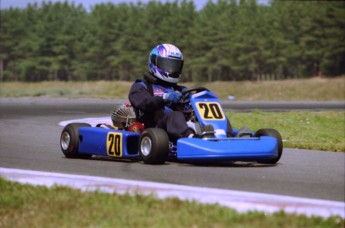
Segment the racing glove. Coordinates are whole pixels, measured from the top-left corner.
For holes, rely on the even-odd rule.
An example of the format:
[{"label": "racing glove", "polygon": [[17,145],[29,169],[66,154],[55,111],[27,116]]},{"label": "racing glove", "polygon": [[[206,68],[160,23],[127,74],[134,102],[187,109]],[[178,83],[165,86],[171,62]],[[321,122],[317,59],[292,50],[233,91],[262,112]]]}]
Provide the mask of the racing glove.
[{"label": "racing glove", "polygon": [[164,93],[163,96],[163,100],[167,102],[176,103],[178,103],[180,101],[182,94],[178,92],[173,92],[169,93]]}]

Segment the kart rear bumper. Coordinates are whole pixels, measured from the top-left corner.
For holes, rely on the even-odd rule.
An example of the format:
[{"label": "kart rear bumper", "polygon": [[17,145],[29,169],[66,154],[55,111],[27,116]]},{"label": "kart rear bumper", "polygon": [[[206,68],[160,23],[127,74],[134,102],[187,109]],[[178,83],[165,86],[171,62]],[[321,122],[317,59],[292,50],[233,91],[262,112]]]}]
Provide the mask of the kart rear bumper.
[{"label": "kart rear bumper", "polygon": [[231,138],[215,140],[209,140],[194,138],[182,138],[177,141],[177,158],[182,161],[187,162],[204,162],[249,161],[267,160],[275,158],[278,156],[278,151],[277,140],[272,137],[265,136],[258,138]]}]

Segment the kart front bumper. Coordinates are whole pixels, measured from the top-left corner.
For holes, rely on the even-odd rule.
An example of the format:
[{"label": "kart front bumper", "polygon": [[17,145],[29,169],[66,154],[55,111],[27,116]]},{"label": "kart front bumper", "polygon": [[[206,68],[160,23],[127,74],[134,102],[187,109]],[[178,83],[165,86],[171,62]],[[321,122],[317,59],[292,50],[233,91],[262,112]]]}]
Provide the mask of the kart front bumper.
[{"label": "kart front bumper", "polygon": [[209,140],[194,138],[182,138],[177,141],[177,158],[182,161],[191,163],[196,162],[216,162],[239,161],[262,161],[276,158],[278,155],[278,146],[277,141],[274,137],[264,136],[259,138],[254,137],[252,138],[237,138],[215,139]]}]

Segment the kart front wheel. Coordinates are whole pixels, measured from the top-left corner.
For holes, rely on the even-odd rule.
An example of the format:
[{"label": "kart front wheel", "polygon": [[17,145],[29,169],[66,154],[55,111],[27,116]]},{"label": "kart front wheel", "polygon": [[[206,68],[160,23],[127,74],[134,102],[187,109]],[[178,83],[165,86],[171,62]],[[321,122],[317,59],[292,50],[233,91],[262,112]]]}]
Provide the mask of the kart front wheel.
[{"label": "kart front wheel", "polygon": [[273,137],[277,139],[278,155],[276,158],[267,160],[261,160],[257,161],[258,163],[267,164],[276,164],[280,159],[282,155],[283,149],[283,145],[282,138],[280,134],[277,130],[273,129],[260,129],[255,133],[255,137],[268,136],[269,136]]},{"label": "kart front wheel", "polygon": [[72,123],[65,126],[61,134],[60,141],[60,146],[63,153],[67,158],[89,158],[93,155],[85,154],[80,154],[78,153],[79,141],[79,128],[82,127],[91,127],[91,125],[84,123]]},{"label": "kart front wheel", "polygon": [[145,164],[162,164],[167,160],[169,151],[169,139],[167,134],[163,129],[157,128],[147,128],[142,134],[140,138],[140,147],[139,149],[141,158]]}]

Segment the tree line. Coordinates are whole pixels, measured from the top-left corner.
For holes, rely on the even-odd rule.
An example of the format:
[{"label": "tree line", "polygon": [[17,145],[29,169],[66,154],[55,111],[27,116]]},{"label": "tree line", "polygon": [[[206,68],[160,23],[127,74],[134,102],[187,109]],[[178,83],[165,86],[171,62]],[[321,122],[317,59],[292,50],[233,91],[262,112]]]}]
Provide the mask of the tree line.
[{"label": "tree line", "polygon": [[153,47],[161,43],[172,43],[180,48],[185,58],[183,81],[250,80],[284,79],[298,77],[309,77],[322,74],[328,76],[337,76],[345,73],[345,1],[294,1],[272,0],[269,5],[260,5],[254,0],[219,0],[215,2],[210,1],[198,11],[194,2],[187,0],[177,0],[164,3],[153,1],[146,3],[123,3],[119,4],[107,3],[96,4],[89,12],[83,6],[68,2],[47,2],[30,4],[24,9],[15,8],[1,9],[0,34],[0,81],[87,80],[133,80],[142,76],[147,70],[148,55]]}]

